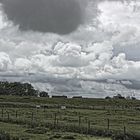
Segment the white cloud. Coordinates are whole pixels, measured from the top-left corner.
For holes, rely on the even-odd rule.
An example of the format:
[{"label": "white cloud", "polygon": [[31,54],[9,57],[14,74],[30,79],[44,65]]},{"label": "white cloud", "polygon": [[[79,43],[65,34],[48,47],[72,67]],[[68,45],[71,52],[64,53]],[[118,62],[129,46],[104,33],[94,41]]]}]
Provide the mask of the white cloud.
[{"label": "white cloud", "polygon": [[[133,92],[133,90],[129,90],[123,85],[128,85],[130,80],[135,80],[139,81],[140,75],[139,73],[140,69],[140,56],[137,62],[132,58],[137,54],[133,53],[135,49],[137,46],[137,52],[140,51],[139,45],[140,29],[139,25],[140,23],[140,13],[139,9],[140,3],[137,1],[136,8],[134,2],[130,3],[130,4],[118,2],[106,2],[99,3],[99,8],[101,12],[98,16],[94,13],[94,19],[90,20],[90,24],[82,26],[75,32],[69,35],[63,36],[47,33],[46,34],[29,31],[30,32],[23,32],[19,31],[17,27],[14,26],[7,21],[3,19],[3,14],[0,9],[0,71],[1,71],[0,75],[7,74],[16,75],[20,74],[20,81],[30,81],[34,83],[35,87],[39,88],[40,85],[42,85],[42,89],[46,89],[45,88],[44,82],[51,91],[61,91],[68,92],[68,90],[71,95],[70,89],[78,94],[87,91],[92,94],[94,92],[104,95],[108,93],[113,94],[120,86],[120,91],[129,92],[127,91]],[[99,83],[95,81],[89,81],[95,79],[93,80],[110,79],[114,79],[113,87],[111,87],[111,83]],[[116,80],[121,80],[125,82],[116,83]],[[72,80],[66,84],[67,79],[71,78]],[[66,80],[62,81],[60,77]],[[92,9],[96,10],[96,6]],[[135,7],[137,11],[133,11]],[[130,55],[132,59],[126,59],[130,57]],[[91,21],[95,23],[91,24]],[[78,78],[80,80],[74,80]],[[56,83],[57,79],[59,82]],[[26,76],[31,74],[31,76]],[[131,56],[132,52],[133,56]],[[138,52],[137,56],[139,56]]]},{"label": "white cloud", "polygon": [[15,61],[15,65],[14,63],[15,69],[16,69],[20,71],[29,71],[31,67],[32,64],[31,63],[28,59],[22,58],[17,58]]},{"label": "white cloud", "polygon": [[10,67],[12,63],[11,62],[9,55],[3,52],[0,52],[0,71],[5,71],[10,70]]}]

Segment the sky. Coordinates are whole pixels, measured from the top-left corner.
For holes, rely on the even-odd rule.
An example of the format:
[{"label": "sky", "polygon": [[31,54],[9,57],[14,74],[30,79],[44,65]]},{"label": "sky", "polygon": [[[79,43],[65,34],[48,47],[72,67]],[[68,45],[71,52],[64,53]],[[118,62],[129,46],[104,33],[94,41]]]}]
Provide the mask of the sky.
[{"label": "sky", "polygon": [[[65,0],[55,1],[57,0],[39,0],[41,1],[34,0],[1,0],[0,9],[0,80],[9,81],[30,82],[36,89],[48,91],[50,95],[54,94],[59,95],[77,96],[90,97],[99,97],[112,96],[119,93],[125,96],[129,96],[133,95],[140,99],[140,57],[139,53],[140,49],[140,25],[140,0],[88,0],[86,3],[82,0],[69,0],[69,2]],[[75,5],[73,10],[70,9]]]}]

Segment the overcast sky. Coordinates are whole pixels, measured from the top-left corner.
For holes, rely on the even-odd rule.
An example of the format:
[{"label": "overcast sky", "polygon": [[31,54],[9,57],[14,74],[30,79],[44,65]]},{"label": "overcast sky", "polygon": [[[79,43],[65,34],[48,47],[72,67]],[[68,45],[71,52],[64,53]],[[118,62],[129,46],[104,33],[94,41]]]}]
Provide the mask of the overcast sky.
[{"label": "overcast sky", "polygon": [[[17,0],[3,0],[0,9],[0,79],[3,80],[27,82],[31,82],[37,89],[48,90],[52,94],[81,95],[91,97],[102,97],[119,93],[121,93],[125,96],[134,94],[138,97],[140,97],[140,48],[140,0],[115,0],[89,0],[88,4],[81,0],[70,0],[71,2],[66,2],[66,0],[60,0],[59,7],[57,10],[56,8],[59,3],[54,0],[50,4],[50,0],[41,0],[41,3],[31,2],[34,0],[20,0],[17,5]],[[40,9],[41,5],[44,2],[49,3],[52,7],[50,8],[43,6],[44,10]],[[71,10],[74,4],[75,5],[74,10]],[[14,12],[15,7],[19,7]],[[39,7],[37,7],[38,3],[39,3]]]}]

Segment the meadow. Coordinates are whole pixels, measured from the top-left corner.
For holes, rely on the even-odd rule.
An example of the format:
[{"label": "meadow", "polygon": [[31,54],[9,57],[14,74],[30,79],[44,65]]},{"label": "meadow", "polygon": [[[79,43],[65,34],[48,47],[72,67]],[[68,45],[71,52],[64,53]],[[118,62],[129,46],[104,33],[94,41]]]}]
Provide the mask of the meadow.
[{"label": "meadow", "polygon": [[[7,132],[10,136],[24,139],[33,140],[62,139],[91,140],[112,140],[110,139],[119,140],[128,139],[129,135],[131,140],[139,139],[140,129],[140,100],[112,99],[86,99],[82,98],[77,99],[51,98],[26,97],[12,96],[0,96],[0,132]],[[132,136],[136,137],[132,139]]]}]

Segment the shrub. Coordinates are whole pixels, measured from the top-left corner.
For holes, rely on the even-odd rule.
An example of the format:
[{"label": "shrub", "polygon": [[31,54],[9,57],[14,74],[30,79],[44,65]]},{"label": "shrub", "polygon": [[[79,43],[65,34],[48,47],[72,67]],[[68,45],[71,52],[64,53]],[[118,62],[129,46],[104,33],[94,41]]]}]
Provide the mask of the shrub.
[{"label": "shrub", "polygon": [[43,128],[37,128],[33,129],[29,129],[24,132],[35,134],[43,134],[47,133],[47,129]]},{"label": "shrub", "polygon": [[61,137],[64,139],[75,140],[75,137],[70,135],[65,136]]}]

